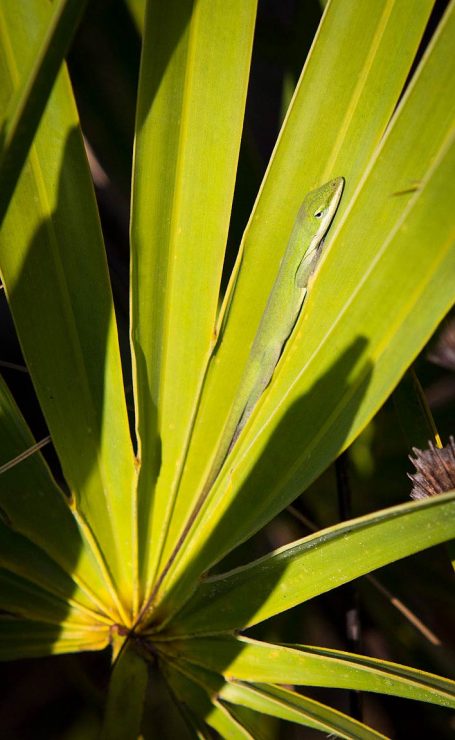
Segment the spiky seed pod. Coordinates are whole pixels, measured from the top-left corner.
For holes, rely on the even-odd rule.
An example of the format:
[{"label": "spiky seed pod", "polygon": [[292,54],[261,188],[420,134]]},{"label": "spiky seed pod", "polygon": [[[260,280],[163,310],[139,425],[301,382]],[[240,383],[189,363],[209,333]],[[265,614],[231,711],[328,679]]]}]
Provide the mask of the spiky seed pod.
[{"label": "spiky seed pod", "polygon": [[413,448],[413,455],[408,456],[416,469],[416,473],[407,475],[414,482],[410,497],[417,500],[455,489],[455,442],[452,435],[447,445],[441,448],[435,447],[433,443],[429,441],[429,448],[424,450]]}]

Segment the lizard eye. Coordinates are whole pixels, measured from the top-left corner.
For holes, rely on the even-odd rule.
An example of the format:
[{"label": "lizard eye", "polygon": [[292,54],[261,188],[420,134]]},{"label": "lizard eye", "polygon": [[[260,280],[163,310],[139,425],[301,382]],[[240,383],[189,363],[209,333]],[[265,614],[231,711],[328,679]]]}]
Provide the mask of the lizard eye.
[{"label": "lizard eye", "polygon": [[314,214],[314,217],[319,219],[323,216],[324,212],[322,209],[321,210],[317,210]]}]

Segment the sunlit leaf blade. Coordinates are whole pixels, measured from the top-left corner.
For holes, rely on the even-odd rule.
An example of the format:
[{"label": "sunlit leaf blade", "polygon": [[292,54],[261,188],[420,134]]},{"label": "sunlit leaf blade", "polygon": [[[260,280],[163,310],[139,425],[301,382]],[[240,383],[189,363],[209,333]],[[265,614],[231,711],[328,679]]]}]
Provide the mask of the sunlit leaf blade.
[{"label": "sunlit leaf blade", "polygon": [[[337,249],[328,254],[309,302],[302,326],[290,348],[276,382],[259,411],[256,423],[238,450],[240,460],[235,468],[229,467],[228,486],[236,490],[247,480],[242,492],[258,522],[258,508],[252,505],[251,492],[255,489],[260,508],[276,511],[311,482],[327,463],[349,444],[380,406],[399,379],[404,369],[423,346],[455,298],[454,282],[446,278],[455,271],[455,234],[448,204],[454,197],[454,190],[447,185],[455,160],[454,141],[446,127],[447,142],[443,140],[441,150],[422,185],[391,231],[378,240],[375,253],[369,255],[369,264],[363,262],[367,250],[348,255],[348,246],[362,243],[361,232],[368,229],[355,206],[337,240]],[[361,196],[365,219],[372,194],[366,184]],[[333,363],[333,346],[338,347],[339,359]],[[279,480],[274,471],[288,471]],[[250,474],[255,459],[261,460]],[[267,501],[262,494],[265,487],[268,492]],[[224,498],[223,509],[231,503]]]},{"label": "sunlit leaf blade", "polygon": [[[451,207],[455,194],[455,186],[452,175],[455,159],[452,128],[455,109],[455,95],[449,97],[441,92],[455,79],[455,59],[450,51],[455,33],[455,4],[451,6],[443,24],[372,165],[333,236],[333,244],[322,263],[302,316],[269,389],[265,392],[225,466],[187,542],[168,573],[168,581],[175,581],[178,570],[182,579],[170,597],[178,601],[177,589],[191,589],[191,582],[231,548],[248,537],[300,493],[359,432],[384,401],[455,298],[455,282],[446,278],[455,271],[455,239]],[[404,196],[398,192],[417,179],[419,186]]]},{"label": "sunlit leaf blade", "polygon": [[144,659],[127,644],[118,657],[114,666],[110,681],[106,710],[104,718],[103,729],[101,735],[101,740],[128,740],[139,736],[145,696],[148,680],[148,666]]},{"label": "sunlit leaf blade", "polygon": [[[101,596],[94,590],[88,588],[66,573],[41,549],[0,521],[0,536],[1,542],[0,567],[12,574],[22,577],[32,584],[45,589],[69,605],[76,604],[82,608],[103,615],[109,615],[110,619],[115,621],[119,619],[119,615],[114,605],[103,603]],[[11,612],[11,604],[7,593],[3,593],[0,608]]]},{"label": "sunlit leaf blade", "polygon": [[[88,0],[56,0],[51,7],[51,16],[37,47],[29,55],[31,62],[29,69],[24,70],[21,83],[9,105],[2,132],[2,140],[0,144],[0,225],[2,222],[25,160],[56,77]],[[11,7],[22,0],[16,0],[9,3]]]},{"label": "sunlit leaf blade", "polygon": [[186,660],[224,675],[227,680],[333,687],[376,692],[413,699],[455,708],[455,682],[419,670],[385,661],[333,650],[303,646],[289,647],[264,643],[242,637],[220,636],[166,642],[160,643],[160,650],[180,660]]},{"label": "sunlit leaf blade", "polygon": [[125,0],[125,3],[132,18],[135,24],[137,31],[142,35],[144,31],[145,13],[146,0]]},{"label": "sunlit leaf blade", "polygon": [[241,726],[242,730],[247,732],[251,738],[264,740],[271,735],[269,730],[270,724],[270,720],[263,714],[260,715],[247,707],[228,703],[217,699],[216,704],[221,710],[228,711],[230,716]]},{"label": "sunlit leaf blade", "polygon": [[368,740],[376,738],[384,738],[384,736],[346,715],[332,708],[289,690],[264,684],[257,684],[233,683],[227,682],[219,694],[221,700],[248,707],[256,711],[319,730],[337,737],[351,739]]},{"label": "sunlit leaf blade", "polygon": [[171,633],[192,634],[246,628],[384,565],[455,537],[455,491],[417,503],[413,502],[381,511],[325,529],[240,568],[203,580],[186,606],[170,623],[166,629]]},{"label": "sunlit leaf blade", "polygon": [[4,661],[83,651],[96,650],[101,650],[108,646],[110,638],[108,626],[99,625],[84,629],[71,626],[62,628],[56,625],[4,616],[0,616],[0,660]]},{"label": "sunlit leaf blade", "polygon": [[[89,594],[96,595],[97,603],[104,603],[104,609],[111,608],[110,593],[93,552],[71,509],[71,503],[55,483],[41,454],[35,453],[0,476],[0,515],[2,526],[6,527],[2,541],[0,560],[4,565],[7,560],[10,568],[16,566],[31,576],[36,570],[39,575],[43,572],[43,566],[37,564],[36,549],[29,548],[34,555],[24,559],[24,549],[29,550],[25,538],[45,552],[72,579],[72,587],[65,581],[64,593],[69,597],[76,583]],[[34,439],[4,382],[0,376],[0,464],[12,459],[33,445]]]},{"label": "sunlit leaf blade", "polygon": [[254,740],[255,736],[251,734],[249,730],[231,713],[230,709],[218,701],[214,700],[208,719],[206,720],[208,725],[214,729],[223,738],[227,738],[235,740]]},{"label": "sunlit leaf blade", "polygon": [[163,670],[170,687],[178,702],[182,704],[185,709],[197,717],[197,724],[202,726],[205,724],[217,731],[223,738],[232,738],[236,740],[243,740],[252,738],[249,732],[221,705],[216,700],[215,696],[210,697],[209,692],[183,672],[164,664]]},{"label": "sunlit leaf blade", "polygon": [[[290,691],[273,686],[263,685],[250,685],[238,682],[226,682],[223,677],[193,664],[181,663],[173,664],[172,673],[176,674],[178,682],[189,679],[203,689],[213,699],[215,697],[219,704],[228,703],[235,717],[242,713],[242,707],[250,709],[248,717],[242,718],[242,724],[250,729],[258,717],[255,713],[266,714],[294,722],[326,732],[331,732],[341,737],[378,738],[382,736],[349,717],[320,703]],[[261,736],[260,728],[256,728],[252,731],[253,737]],[[164,670],[168,671],[168,665],[165,664]],[[342,731],[352,733],[346,735]]]},{"label": "sunlit leaf blade", "polygon": [[70,626],[91,626],[98,622],[109,624],[108,618],[98,614],[94,610],[82,605],[74,595],[66,597],[59,597],[39,586],[35,585],[30,581],[6,570],[0,569],[0,609],[10,614],[26,619],[41,621],[63,627]]},{"label": "sunlit leaf blade", "polygon": [[[174,0],[166,3],[150,2],[144,40],[138,106],[132,209],[132,339],[139,448],[141,464],[139,484],[142,557],[151,579],[155,571],[182,466],[198,395],[212,343],[222,265],[227,236],[242,126],[257,0],[234,0],[228,3],[218,0]],[[157,489],[152,493],[158,466],[160,473]]]},{"label": "sunlit leaf blade", "polygon": [[[167,552],[171,551],[181,529],[181,520],[186,518],[199,493],[204,476],[210,468],[215,449],[234,398],[252,340],[262,314],[298,209],[306,193],[335,176],[346,177],[346,188],[337,219],[344,212],[387,125],[400,95],[431,9],[432,2],[413,3],[408,1],[399,3],[361,4],[343,0],[330,4],[319,29],[244,236],[243,256],[230,307],[220,345],[208,373],[194,435],[179,495],[174,526],[170,533]],[[391,57],[398,63],[391,65]]]},{"label": "sunlit leaf blade", "polygon": [[[111,598],[120,593],[119,606],[127,623],[136,583],[134,480],[135,472],[126,411],[114,310],[103,244],[93,191],[68,78],[64,70],[59,76],[8,211],[1,232],[0,269],[2,279],[28,368],[77,509],[106,574],[112,577]],[[5,42],[2,46],[0,100],[4,105],[20,80],[25,53],[33,44],[48,16],[48,5],[34,0],[24,3],[3,3],[0,11]]]}]

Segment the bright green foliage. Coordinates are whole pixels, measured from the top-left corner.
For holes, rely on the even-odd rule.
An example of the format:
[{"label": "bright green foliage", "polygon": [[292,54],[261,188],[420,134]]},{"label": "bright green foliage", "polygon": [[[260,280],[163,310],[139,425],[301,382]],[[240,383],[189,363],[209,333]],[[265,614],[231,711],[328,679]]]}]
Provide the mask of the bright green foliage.
[{"label": "bright green foliage", "polygon": [[141,464],[139,475],[139,542],[144,581],[148,585],[155,574],[167,524],[171,515],[199,393],[210,352],[219,297],[219,283],[226,244],[244,112],[256,8],[256,0],[234,0],[227,5],[221,0],[206,0],[193,5],[192,0],[174,0],[169,3],[150,3],[146,22],[138,106],[131,225],[132,266],[132,342],[136,408],[136,426]]},{"label": "bright green foliage", "polygon": [[[137,561],[134,510],[135,469],[126,413],[114,311],[99,221],[75,108],[67,75],[64,71],[59,77],[3,224],[0,240],[2,278],[27,364],[85,534],[109,581],[110,594],[117,594],[118,608],[123,619],[128,619],[134,594]],[[29,4],[5,3],[0,10],[1,25],[11,37],[11,46],[4,55],[1,93],[5,103],[8,92],[17,84],[26,59],[21,49],[33,50],[34,37],[46,18],[47,5],[36,1],[36,19],[32,22]]]},{"label": "bright green foliage", "polygon": [[112,674],[111,683],[102,736],[102,740],[124,740],[139,735],[144,696],[148,678],[147,665],[140,655],[127,643],[117,659]]},{"label": "bright green foliage", "polygon": [[30,55],[30,69],[22,70],[21,81],[9,101],[4,123],[0,170],[0,224],[2,222],[20,173],[57,74],[83,11],[87,0],[59,0],[53,4],[51,21],[44,27],[44,37],[38,47],[38,52]]},{"label": "bright green foliage", "polygon": [[300,208],[256,334],[254,338],[232,409],[226,423],[222,438],[211,468],[204,483],[197,506],[201,505],[219,473],[225,459],[242,431],[264,391],[270,383],[286,343],[290,336],[301,312],[308,292],[309,284],[323,251],[323,242],[340,203],[344,182],[343,178],[336,178],[306,195]]},{"label": "bright green foliage", "polygon": [[[341,737],[375,738],[383,736],[340,712],[277,684],[335,687],[382,693],[454,707],[455,683],[411,667],[324,648],[260,642],[236,633],[382,566],[455,537],[455,493],[396,506],[325,529],[227,573],[201,577],[296,498],[356,438],[386,400],[455,299],[454,223],[455,4],[451,2],[404,92],[433,4],[432,0],[373,3],[328,2],[247,226],[226,295],[219,294],[244,118],[257,0],[149,0],[143,24],[140,3],[129,3],[144,31],[132,182],[131,237],[131,342],[137,451],[131,442],[113,302],[100,223],[71,88],[65,68],[51,84],[77,20],[61,27],[51,21],[52,9],[46,0],[4,0],[0,5],[0,101],[1,119],[0,182],[12,182],[21,173],[10,203],[8,187],[1,194],[0,274],[23,353],[65,480],[65,489],[56,482],[40,451],[0,475],[0,658],[5,660],[111,647],[115,662],[104,729],[105,737],[137,737],[151,664],[159,670],[194,734],[206,738],[208,726],[227,738],[259,737],[258,715],[270,715]],[[337,177],[345,178],[345,190],[318,269],[280,362],[201,506],[197,506],[238,395],[247,360],[299,208],[306,194]],[[0,379],[0,467],[36,442],[5,383]],[[37,129],[24,168],[21,159]]]}]

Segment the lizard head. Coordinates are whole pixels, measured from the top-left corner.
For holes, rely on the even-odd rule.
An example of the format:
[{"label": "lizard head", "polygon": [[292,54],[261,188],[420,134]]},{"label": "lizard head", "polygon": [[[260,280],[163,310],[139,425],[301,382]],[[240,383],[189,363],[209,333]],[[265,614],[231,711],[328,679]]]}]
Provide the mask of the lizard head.
[{"label": "lizard head", "polygon": [[344,178],[339,177],[329,181],[322,186],[308,193],[303,201],[302,208],[311,230],[316,234],[323,236],[328,229],[338,207],[344,187]]}]

